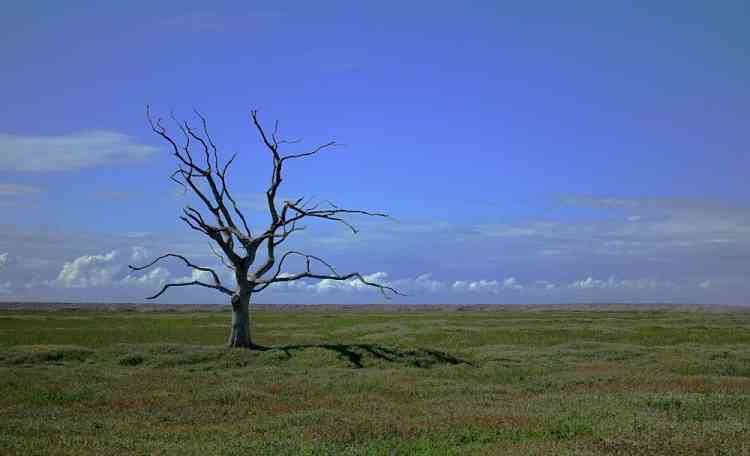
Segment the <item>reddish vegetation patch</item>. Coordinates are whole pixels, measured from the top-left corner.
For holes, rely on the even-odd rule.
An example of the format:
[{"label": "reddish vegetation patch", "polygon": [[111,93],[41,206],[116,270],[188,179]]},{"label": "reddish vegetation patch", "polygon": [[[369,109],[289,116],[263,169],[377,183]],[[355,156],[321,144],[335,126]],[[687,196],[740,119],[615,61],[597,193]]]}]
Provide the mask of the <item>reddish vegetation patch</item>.
[{"label": "reddish vegetation patch", "polygon": [[274,394],[277,394],[284,390],[284,386],[280,384],[272,384],[268,389],[268,391]]},{"label": "reddish vegetation patch", "polygon": [[246,406],[254,412],[266,415],[270,415],[292,413],[308,410],[313,407],[309,404],[299,403],[286,403],[277,401],[271,398],[265,398],[249,402]]},{"label": "reddish vegetation patch", "polygon": [[580,366],[576,368],[575,373],[583,375],[596,374],[609,373],[615,370],[612,366],[606,365],[590,365],[586,366]]},{"label": "reddish vegetation patch", "polygon": [[287,404],[271,402],[268,402],[263,404],[262,410],[267,412],[276,413],[289,413],[301,411],[309,408],[300,404]]},{"label": "reddish vegetation patch", "polygon": [[670,392],[693,393],[723,392],[727,393],[746,392],[750,386],[750,381],[743,379],[724,379],[718,384],[704,377],[694,376],[685,376],[679,377],[667,376],[660,378],[651,378],[647,379],[639,378],[615,379],[610,381],[587,384],[570,385],[566,390],[572,392],[594,391],[599,392],[644,392],[659,393]]},{"label": "reddish vegetation patch", "polygon": [[149,399],[134,397],[136,398],[129,398],[115,399],[108,402],[107,406],[112,410],[127,410],[144,409],[159,406],[158,402],[153,399]]},{"label": "reddish vegetation patch", "polygon": [[375,420],[366,416],[350,416],[343,419],[339,416],[324,423],[313,427],[306,428],[303,433],[305,439],[309,441],[364,441],[385,436],[403,438],[411,438],[430,430],[434,430],[432,425],[422,420],[395,416],[385,417],[379,417]]},{"label": "reddish vegetation patch", "polygon": [[457,417],[449,420],[451,427],[460,426],[473,426],[492,429],[503,428],[522,429],[527,430],[535,428],[541,423],[541,419],[537,417],[531,417],[523,415],[482,415],[480,416],[473,416]]},{"label": "reddish vegetation patch", "polygon": [[616,436],[615,437],[605,438],[601,438],[595,441],[593,445],[597,450],[599,452],[605,453],[626,454],[638,454],[638,450],[644,450],[638,442],[628,439]]},{"label": "reddish vegetation patch", "polygon": [[663,435],[657,440],[647,439],[638,441],[616,436],[595,440],[591,446],[598,452],[608,454],[635,455],[670,454],[747,454],[746,437],[740,432],[719,432],[712,434],[691,437],[683,434]]}]

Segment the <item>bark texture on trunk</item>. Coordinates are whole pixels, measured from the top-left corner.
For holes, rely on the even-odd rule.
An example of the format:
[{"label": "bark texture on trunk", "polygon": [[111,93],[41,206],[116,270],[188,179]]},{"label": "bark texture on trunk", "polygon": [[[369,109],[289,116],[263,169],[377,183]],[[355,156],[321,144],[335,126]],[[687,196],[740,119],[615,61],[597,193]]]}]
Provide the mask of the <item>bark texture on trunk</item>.
[{"label": "bark texture on trunk", "polygon": [[250,293],[237,293],[232,298],[232,314],[231,331],[228,343],[229,347],[238,347],[249,348],[253,347],[250,330],[249,308],[250,300]]}]

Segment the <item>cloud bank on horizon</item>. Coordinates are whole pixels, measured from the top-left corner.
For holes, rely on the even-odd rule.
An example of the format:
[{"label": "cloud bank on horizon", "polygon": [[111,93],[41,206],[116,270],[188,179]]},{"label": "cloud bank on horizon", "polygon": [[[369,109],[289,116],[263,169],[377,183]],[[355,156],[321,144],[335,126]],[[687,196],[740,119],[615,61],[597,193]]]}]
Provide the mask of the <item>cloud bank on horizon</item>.
[{"label": "cloud bank on horizon", "polygon": [[[554,282],[547,280],[539,280],[523,283],[511,276],[502,279],[454,280],[435,280],[429,272],[413,277],[392,278],[388,272],[364,273],[365,280],[390,286],[408,295],[405,299],[409,302],[512,302],[558,302],[576,297],[580,291],[596,292],[585,296],[591,299],[622,300],[650,302],[665,300],[652,298],[662,291],[680,291],[693,292],[711,287],[710,278],[699,283],[660,281],[649,278],[619,279],[614,276],[601,279],[590,276],[570,282]],[[56,277],[50,280],[8,281],[0,284],[0,293],[33,300],[37,294],[45,300],[53,300],[62,295],[74,300],[71,290],[81,292],[85,300],[105,301],[139,300],[137,294],[151,294],[169,282],[180,283],[195,280],[212,282],[208,272],[195,270],[187,271],[158,266],[142,273],[134,273],[127,268],[127,263],[142,259],[149,251],[141,246],[133,246],[129,256],[115,250],[104,254],[84,255],[64,263]],[[261,302],[346,302],[372,302],[378,300],[377,291],[355,279],[344,281],[320,280],[301,280],[275,284],[257,298]],[[206,302],[202,300],[195,301],[195,291],[182,292],[178,288],[168,302]],[[219,272],[223,284],[232,284],[232,272],[215,264],[209,264]],[[0,256],[0,268],[24,262],[3,252]],[[211,299],[210,293],[198,293],[201,299],[222,303],[222,299]]]},{"label": "cloud bank on horizon", "polygon": [[[366,223],[357,237],[344,230],[319,228],[316,232],[303,234],[293,248],[323,255],[341,267],[361,272],[366,279],[396,288],[408,296],[395,298],[394,302],[435,303],[685,302],[744,303],[740,298],[750,291],[743,269],[722,268],[731,258],[731,263],[750,261],[750,211],[701,201],[653,201],[596,199],[588,196],[576,199],[575,204],[615,211],[618,215],[602,220],[573,221],[549,220],[477,226],[439,223]],[[204,240],[184,234],[177,239],[154,233],[123,234],[117,237],[91,236],[81,239],[73,234],[20,232],[1,225],[0,276],[2,299],[84,301],[142,301],[169,282],[210,281],[206,272],[187,269],[177,262],[167,262],[138,273],[128,269],[127,264],[144,264],[163,251],[180,251],[197,263],[218,270],[223,283],[233,289],[233,274],[219,261]],[[377,291],[356,281],[304,280],[276,284],[255,297],[257,302],[288,303],[359,303],[384,301]],[[163,302],[224,302],[223,296],[209,291],[174,289],[159,299]],[[289,264],[287,274],[302,270],[302,265]],[[570,197],[552,199],[569,206]],[[45,243],[59,246],[54,251],[44,248]],[[79,253],[98,249],[99,253]]]}]

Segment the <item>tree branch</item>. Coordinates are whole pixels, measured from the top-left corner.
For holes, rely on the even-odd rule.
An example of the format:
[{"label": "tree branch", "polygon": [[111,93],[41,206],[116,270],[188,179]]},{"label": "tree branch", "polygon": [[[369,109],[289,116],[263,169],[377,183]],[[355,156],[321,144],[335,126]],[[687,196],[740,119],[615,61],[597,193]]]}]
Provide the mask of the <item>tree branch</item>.
[{"label": "tree branch", "polygon": [[[288,251],[281,257],[275,273],[273,277],[269,279],[256,280],[253,285],[258,287],[253,289],[253,292],[258,292],[263,290],[274,283],[293,281],[305,278],[310,278],[324,280],[344,281],[354,278],[366,285],[374,287],[379,289],[386,299],[390,299],[386,292],[388,291],[397,295],[406,296],[390,286],[367,281],[361,274],[357,272],[341,275],[326,261],[316,256],[306,254],[296,251]],[[285,260],[292,255],[300,256],[304,258],[306,263],[306,268],[305,272],[282,276],[281,271]],[[324,265],[330,270],[331,274],[319,274],[311,272],[311,260],[316,261]]]},{"label": "tree branch", "polygon": [[357,228],[342,218],[337,215],[342,214],[357,214],[378,217],[390,218],[388,214],[361,210],[343,209],[337,207],[330,203],[334,208],[334,209],[311,210],[297,205],[296,203],[286,202],[285,205],[290,209],[296,212],[298,214],[283,222],[286,224],[293,223],[307,217],[314,217],[336,221],[345,225],[355,234],[358,232]]},{"label": "tree branch", "polygon": [[[237,205],[235,200],[231,194],[226,183],[226,174],[230,166],[233,162],[236,157],[236,152],[226,163],[220,173],[217,167],[217,174],[221,181],[222,187],[221,194],[224,195],[225,194],[229,199],[232,205],[235,212],[241,220],[246,233],[248,237],[252,238],[252,233],[248,226],[247,221],[243,213],[239,209]],[[218,165],[218,158],[217,163]]]},{"label": "tree branch", "polygon": [[313,150],[305,153],[294,154],[281,157],[281,160],[284,161],[291,159],[301,158],[317,154],[317,153],[326,148],[338,146],[343,146],[333,141],[329,142],[319,146]]},{"label": "tree branch", "polygon": [[131,270],[138,271],[148,268],[165,258],[171,257],[176,258],[181,260],[189,267],[193,269],[208,272],[212,275],[216,286],[221,286],[221,282],[217,273],[211,268],[198,266],[189,261],[187,258],[181,255],[172,253],[168,253],[158,257],[151,262],[146,265],[139,267],[128,265]]},{"label": "tree branch", "polygon": [[168,289],[172,287],[177,287],[190,286],[195,285],[207,288],[215,289],[225,294],[230,296],[234,295],[234,292],[222,286],[213,285],[195,280],[194,281],[182,283],[171,283],[165,284],[161,290],[156,294],[145,298],[151,300],[158,298],[162,294]]},{"label": "tree branch", "polygon": [[234,271],[235,267],[229,263],[227,263],[224,257],[221,253],[217,252],[211,243],[209,242],[208,244],[210,249],[215,256],[219,259],[223,266],[230,270]]},{"label": "tree branch", "polygon": [[216,169],[219,170],[218,150],[211,137],[208,131],[206,118],[195,108],[193,110],[196,115],[201,119],[204,133],[208,141],[212,148],[214,157],[215,165]]},{"label": "tree branch", "polygon": [[[233,249],[232,234],[247,248],[249,244],[250,233],[247,222],[229,191],[226,183],[225,174],[234,157],[222,169],[219,165],[218,150],[209,133],[206,119],[199,112],[195,111],[201,121],[204,138],[186,122],[182,123],[178,122],[172,113],[172,117],[185,138],[185,142],[181,150],[176,141],[169,135],[161,124],[158,118],[155,123],[151,116],[149,106],[147,106],[147,117],[152,130],[172,145],[173,153],[185,167],[180,166],[169,178],[181,185],[186,189],[188,188],[202,201],[205,206],[215,217],[220,229],[227,237],[223,239],[229,249]],[[196,164],[190,151],[191,145],[191,139],[200,144],[205,160],[205,168]],[[232,204],[232,209],[242,220],[246,233],[242,233],[237,227],[228,208],[224,201],[224,196],[228,196]],[[195,182],[195,177],[204,178],[209,190],[204,192]],[[225,226],[232,229],[224,230]]]},{"label": "tree branch", "polygon": [[368,281],[358,272],[351,273],[341,276],[319,274],[304,272],[286,276],[273,278],[271,281],[265,282],[258,282],[262,286],[253,289],[253,292],[258,292],[263,290],[274,283],[293,281],[306,278],[325,280],[344,281],[355,278],[366,285],[378,288],[386,299],[390,299],[387,293],[388,292],[401,296],[408,296],[391,287]]}]

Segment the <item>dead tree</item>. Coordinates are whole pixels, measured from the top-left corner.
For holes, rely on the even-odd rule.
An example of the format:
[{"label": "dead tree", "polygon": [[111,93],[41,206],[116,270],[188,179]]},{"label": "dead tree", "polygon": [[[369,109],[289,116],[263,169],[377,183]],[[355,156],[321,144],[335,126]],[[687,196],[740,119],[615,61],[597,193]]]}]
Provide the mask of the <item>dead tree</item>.
[{"label": "dead tree", "polygon": [[[344,217],[355,214],[377,217],[388,217],[383,213],[341,208],[329,202],[323,207],[301,198],[279,204],[276,200],[278,191],[283,179],[283,166],[289,161],[313,156],[336,145],[334,140],[305,152],[282,155],[281,146],[298,142],[280,140],[277,135],[278,122],[269,136],[259,121],[257,111],[251,111],[250,118],[272,160],[273,165],[270,182],[265,194],[270,221],[264,232],[252,233],[248,221],[228,187],[227,173],[237,154],[222,163],[217,147],[209,134],[206,119],[196,111],[202,125],[196,130],[186,122],[179,123],[172,115],[184,139],[179,141],[168,133],[160,118],[154,119],[147,105],[147,117],[151,129],[168,143],[177,163],[177,168],[170,178],[195,195],[201,203],[204,212],[189,205],[183,209],[180,218],[188,227],[210,238],[213,250],[233,273],[234,287],[223,284],[218,273],[212,268],[198,266],[179,253],[167,253],[140,267],[129,265],[131,269],[137,271],[148,268],[165,258],[175,258],[194,270],[203,272],[198,276],[210,276],[210,280],[197,280],[165,284],[160,291],[146,299],[156,299],[171,287],[199,286],[216,290],[229,296],[232,309],[231,331],[228,343],[231,347],[255,347],[250,331],[249,307],[252,295],[262,291],[276,283],[307,279],[342,281],[355,280],[378,289],[386,296],[400,293],[392,287],[368,281],[358,272],[340,274],[327,262],[319,257],[292,250],[277,256],[277,248],[294,233],[304,229],[299,222],[320,219],[341,223],[354,233],[358,230]],[[286,260],[294,256],[304,260],[305,268],[302,272],[288,273],[283,270]],[[313,270],[313,264],[326,271],[322,273]],[[262,261],[256,265],[260,248]],[[218,253],[213,247],[213,243],[219,247]]]}]

